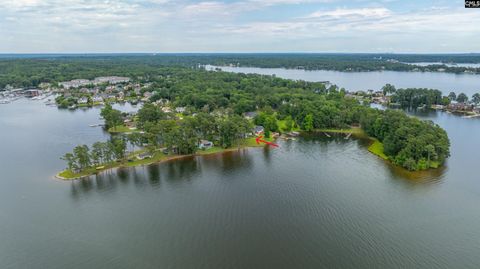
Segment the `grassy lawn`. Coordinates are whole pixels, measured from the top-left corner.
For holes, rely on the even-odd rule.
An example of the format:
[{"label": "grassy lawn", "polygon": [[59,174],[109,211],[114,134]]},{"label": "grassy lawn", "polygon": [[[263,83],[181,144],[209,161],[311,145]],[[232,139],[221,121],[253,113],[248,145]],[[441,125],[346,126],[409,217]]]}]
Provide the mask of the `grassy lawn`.
[{"label": "grassy lawn", "polygon": [[109,128],[108,131],[108,132],[113,133],[124,133],[137,132],[138,130],[136,129],[132,130],[127,127],[128,126],[121,125],[117,125],[119,126]]},{"label": "grassy lawn", "polygon": [[382,159],[389,160],[388,156],[384,154],[384,150],[383,143],[382,143],[376,139],[373,139],[372,137],[373,142],[368,148],[369,151],[374,154],[382,158]]},{"label": "grassy lawn", "polygon": [[90,175],[95,172],[95,169],[93,167],[92,169],[88,169],[79,173],[75,173],[69,170],[65,170],[58,174],[59,176],[64,178],[67,179],[71,179],[79,177],[87,176]]},{"label": "grassy lawn", "polygon": [[327,128],[323,129],[315,129],[315,131],[319,132],[336,133],[345,133],[360,134],[364,134],[364,132],[361,128],[355,127],[351,128],[345,129],[331,129]]},{"label": "grassy lawn", "polygon": [[196,154],[201,155],[211,154],[216,153],[225,152],[223,151],[228,150],[221,147],[215,146],[208,149],[201,149],[196,152]]},{"label": "grassy lawn", "polygon": [[[266,144],[262,143],[258,144],[256,142],[256,137],[251,137],[246,139],[245,139],[242,144],[243,146],[248,147],[262,147]],[[273,142],[274,141],[271,137],[269,138],[265,138],[265,137],[261,139],[269,142]]]},{"label": "grassy lawn", "polygon": [[[286,120],[278,120],[277,122],[278,128],[279,126],[280,131],[285,132],[286,128]],[[293,131],[300,131],[300,129],[297,125],[297,127],[294,127],[290,130]]]}]

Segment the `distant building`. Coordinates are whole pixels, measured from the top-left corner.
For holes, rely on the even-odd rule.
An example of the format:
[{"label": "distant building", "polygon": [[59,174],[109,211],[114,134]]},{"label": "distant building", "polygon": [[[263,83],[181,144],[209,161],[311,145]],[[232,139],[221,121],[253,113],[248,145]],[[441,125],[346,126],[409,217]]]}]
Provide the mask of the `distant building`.
[{"label": "distant building", "polygon": [[79,104],[87,104],[88,102],[88,98],[84,97],[80,98],[77,100],[78,105]]},{"label": "distant building", "polygon": [[464,103],[453,102],[448,105],[448,109],[455,111],[472,111],[473,109],[473,105],[465,103]]},{"label": "distant building", "polygon": [[201,149],[208,149],[212,147],[213,147],[213,142],[206,140],[200,140],[200,142],[198,146]]},{"label": "distant building", "polygon": [[38,96],[42,93],[37,89],[30,89],[32,90],[28,90],[24,91],[25,96],[28,97],[33,97]]},{"label": "distant building", "polygon": [[39,84],[39,88],[44,89],[50,88],[51,84],[49,83],[43,82]]},{"label": "distant building", "polygon": [[81,79],[77,79],[69,81],[61,82],[60,81],[59,85],[66,89],[84,87],[82,86],[91,85],[96,85],[104,83],[113,84],[115,84],[129,82],[131,78],[123,77],[109,76],[111,77],[98,77],[93,80]]},{"label": "distant building", "polygon": [[264,133],[264,127],[262,126],[255,126],[254,131],[255,135],[259,135]]},{"label": "distant building", "polygon": [[108,76],[110,77],[98,77],[93,80],[93,84],[98,84],[105,83],[112,84],[125,83],[130,81],[130,78],[126,77]]},{"label": "distant building", "polygon": [[171,107],[165,106],[161,108],[164,113],[169,113],[173,111],[169,108]]},{"label": "distant building", "polygon": [[100,96],[94,96],[92,99],[92,101],[98,103],[103,102],[103,98]]},{"label": "distant building", "polygon": [[478,106],[474,107],[474,112],[476,113],[480,113],[480,105],[476,105]]},{"label": "distant building", "polygon": [[257,116],[257,112],[248,112],[244,113],[244,116],[245,118],[250,120],[256,117]]},{"label": "distant building", "polygon": [[139,154],[135,157],[137,157],[137,159],[142,160],[154,157],[152,156],[153,155],[147,152]]},{"label": "distant building", "polygon": [[153,96],[154,95],[150,92],[146,92],[142,95],[146,98],[149,98]]},{"label": "distant building", "polygon": [[183,113],[187,110],[186,109],[185,107],[179,107],[175,108],[175,111],[178,113]]},{"label": "distant building", "polygon": [[77,79],[73,80],[64,82],[60,82],[59,85],[66,89],[82,87],[87,85],[92,84],[92,81],[85,79]]}]

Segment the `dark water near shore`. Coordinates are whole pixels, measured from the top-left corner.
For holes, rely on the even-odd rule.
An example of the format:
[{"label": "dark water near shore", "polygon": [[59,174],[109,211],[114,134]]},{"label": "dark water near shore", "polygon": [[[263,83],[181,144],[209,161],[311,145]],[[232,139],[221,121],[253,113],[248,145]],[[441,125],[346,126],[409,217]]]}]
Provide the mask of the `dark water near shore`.
[{"label": "dark water near shore", "polygon": [[[480,92],[480,75],[466,74],[459,74],[436,72],[405,72],[385,71],[363,72],[344,72],[320,70],[309,71],[296,69],[266,68],[244,67],[218,67],[227,72],[248,73],[254,73],[268,75],[275,75],[281,78],[310,81],[328,81],[331,83],[350,91],[367,90],[380,90],[385,84],[389,83],[393,85],[397,88],[428,88],[441,90],[445,96],[450,92],[465,93],[470,97],[475,93]],[[214,69],[216,66],[206,66],[207,69]]]},{"label": "dark water near shore", "polygon": [[480,148],[480,120],[466,119],[444,113],[427,113],[419,116],[434,120],[447,130],[452,142],[452,156],[443,170],[415,175],[406,174],[367,152],[365,141],[353,139],[345,140],[343,134],[329,138],[320,135],[305,137],[296,141],[279,141],[280,149],[257,148],[201,157],[194,157],[155,165],[117,170],[84,180],[64,182],[53,179],[53,175],[65,166],[59,157],[76,145],[109,139],[100,129],[87,126],[99,122],[99,109],[74,112],[48,107],[39,102],[20,100],[12,104],[0,106],[0,268],[275,268],[480,268],[480,185],[477,153]]}]

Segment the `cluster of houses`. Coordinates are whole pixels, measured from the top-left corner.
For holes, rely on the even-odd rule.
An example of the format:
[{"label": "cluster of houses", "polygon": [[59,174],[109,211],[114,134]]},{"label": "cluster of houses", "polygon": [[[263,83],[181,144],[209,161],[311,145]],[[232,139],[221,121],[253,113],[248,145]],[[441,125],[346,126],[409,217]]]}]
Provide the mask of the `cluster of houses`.
[{"label": "cluster of houses", "polygon": [[101,105],[107,100],[115,102],[116,101],[120,102],[128,100],[134,103],[141,101],[148,101],[153,94],[152,92],[143,89],[150,87],[151,83],[140,84],[131,82],[129,78],[119,77],[100,77],[93,80],[78,79],[66,82],[58,83],[63,87],[54,90],[66,98],[73,98],[78,105]]},{"label": "cluster of houses", "polygon": [[447,110],[452,112],[471,113],[480,114],[480,106],[479,104],[475,104],[471,102],[459,102],[453,101],[447,106]]},{"label": "cluster of houses", "polygon": [[63,89],[77,88],[86,86],[91,85],[110,84],[111,85],[123,83],[126,83],[130,81],[130,78],[126,77],[109,76],[107,77],[98,77],[92,80],[84,79],[77,79],[58,83],[60,87],[65,88]]},{"label": "cluster of houses", "polygon": [[345,98],[350,98],[358,100],[361,102],[365,101],[367,98],[371,102],[384,105],[388,105],[390,102],[390,96],[388,96],[384,95],[383,91],[375,91],[370,89],[370,90],[365,91],[347,92],[345,96]]}]

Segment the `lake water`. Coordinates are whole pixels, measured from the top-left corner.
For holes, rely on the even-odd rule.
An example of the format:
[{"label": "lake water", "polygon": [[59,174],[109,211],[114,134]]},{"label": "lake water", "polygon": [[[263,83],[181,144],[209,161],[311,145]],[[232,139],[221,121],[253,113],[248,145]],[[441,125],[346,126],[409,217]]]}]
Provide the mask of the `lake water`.
[{"label": "lake water", "polygon": [[[267,68],[243,67],[218,67],[227,72],[248,73],[254,73],[268,75],[275,75],[282,78],[310,81],[328,81],[333,84],[351,91],[366,90],[370,89],[375,90],[379,90],[387,83],[393,84],[397,88],[431,88],[441,90],[445,96],[452,91],[458,93],[464,92],[470,97],[475,93],[480,92],[480,75],[466,74],[459,74],[436,72],[404,72],[386,71],[364,72],[345,72],[321,70],[317,70],[311,71],[295,69]],[[217,68],[214,66],[206,66],[207,70]]]},{"label": "lake water", "polygon": [[[419,116],[433,120],[446,129],[452,141],[452,155],[444,169],[413,176],[402,172],[367,152],[365,141],[345,138],[341,135],[328,138],[321,135],[304,137],[296,141],[279,141],[280,148],[256,148],[147,166],[116,170],[79,181],[59,181],[52,177],[66,165],[58,158],[78,144],[88,144],[109,138],[100,128],[87,127],[99,121],[99,109],[68,111],[46,106],[38,101],[21,100],[0,107],[0,268],[223,268],[480,268],[480,182],[477,169],[480,144],[480,120],[466,119],[444,113],[427,113]],[[133,110],[128,105],[123,110]]]}]

